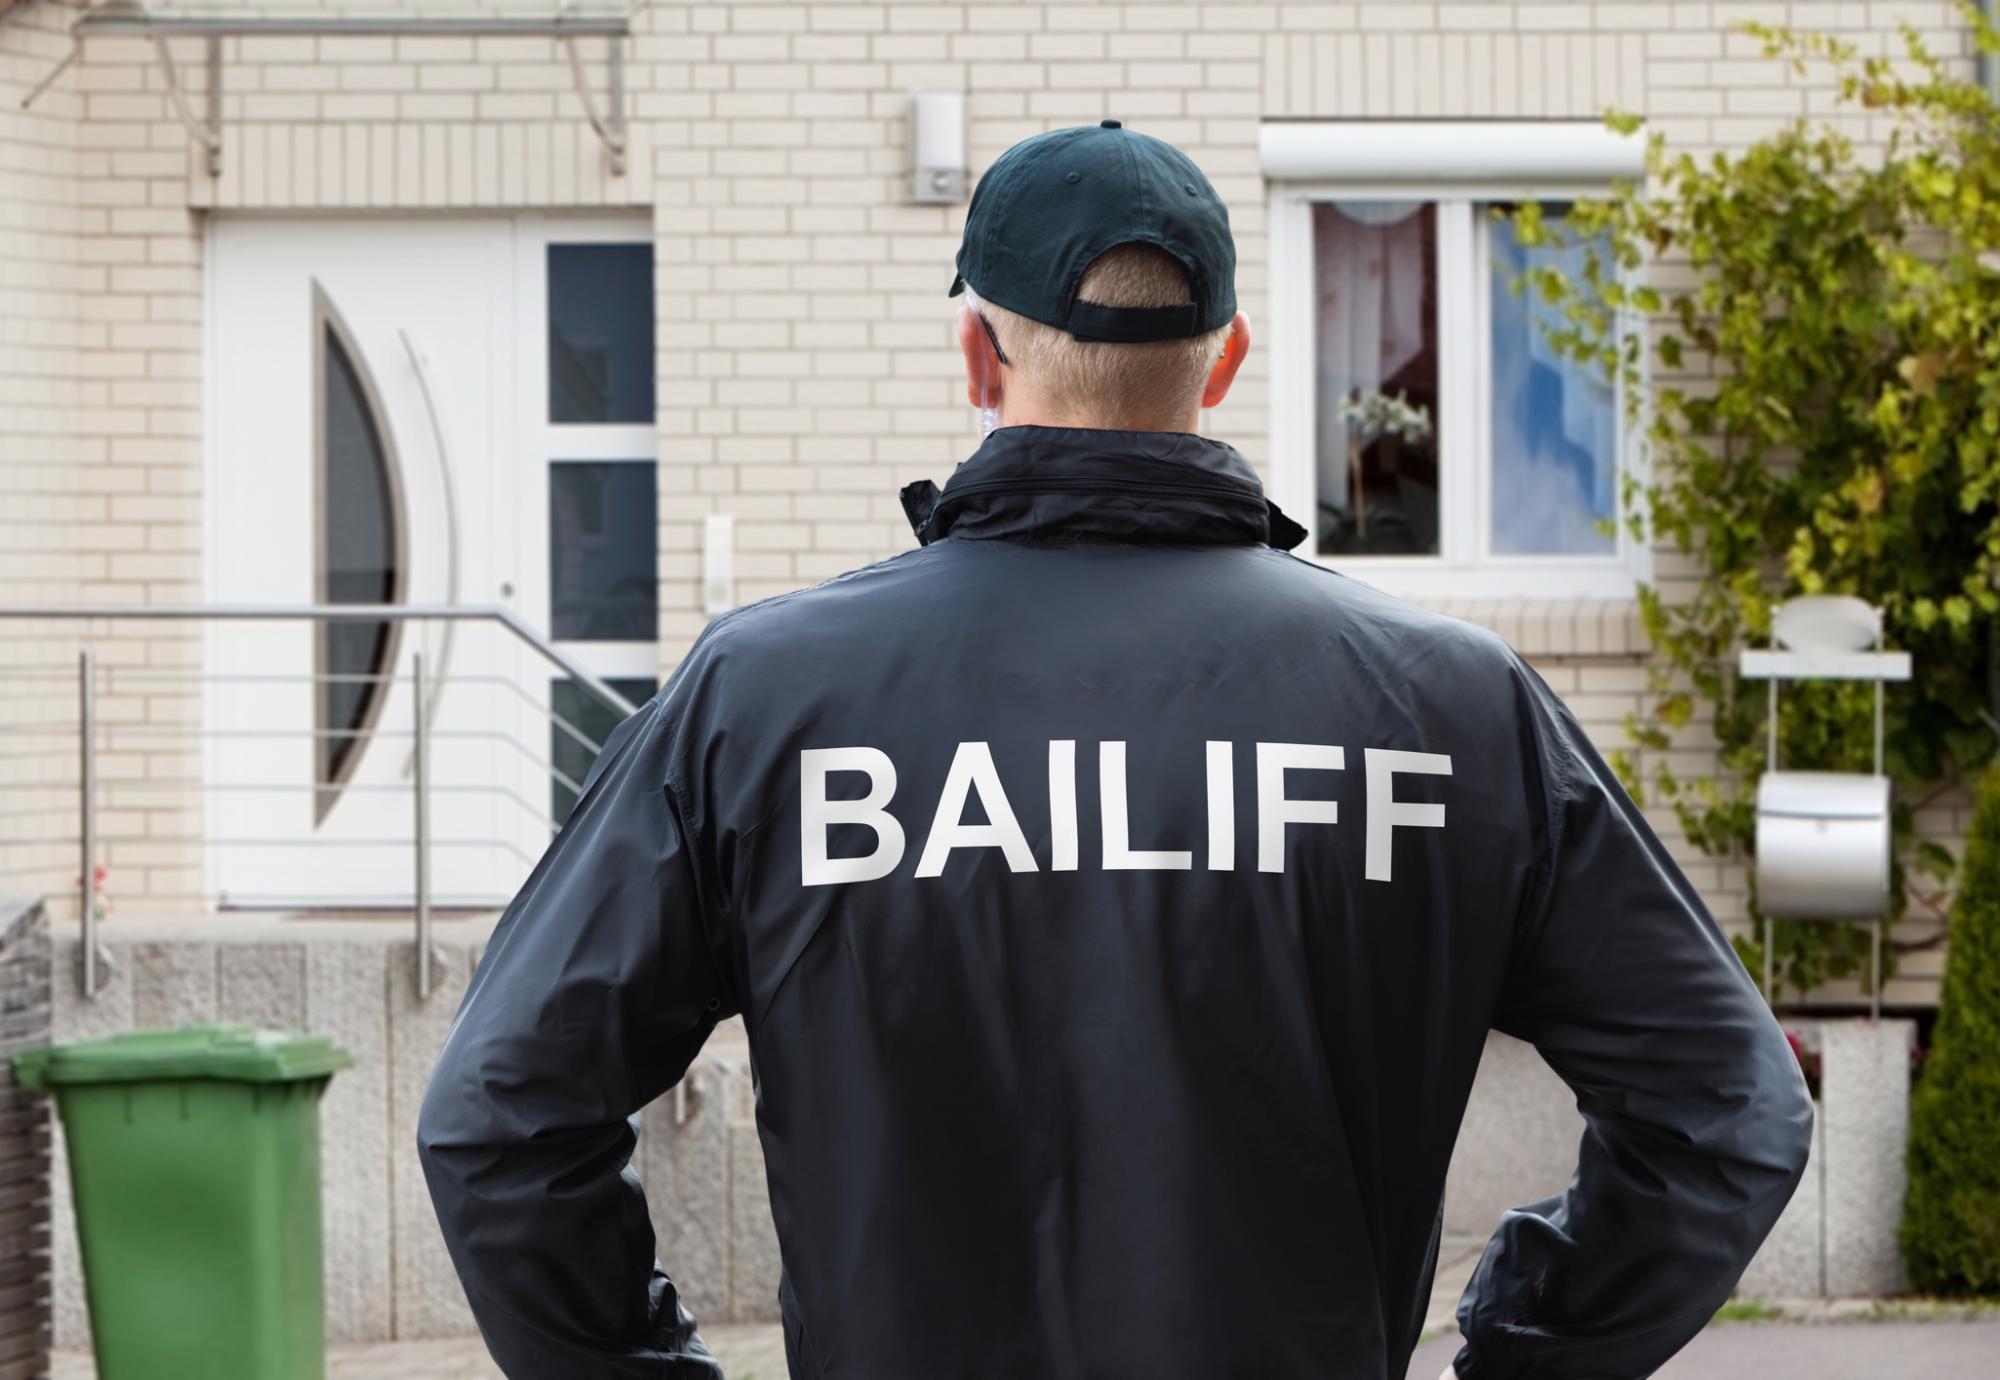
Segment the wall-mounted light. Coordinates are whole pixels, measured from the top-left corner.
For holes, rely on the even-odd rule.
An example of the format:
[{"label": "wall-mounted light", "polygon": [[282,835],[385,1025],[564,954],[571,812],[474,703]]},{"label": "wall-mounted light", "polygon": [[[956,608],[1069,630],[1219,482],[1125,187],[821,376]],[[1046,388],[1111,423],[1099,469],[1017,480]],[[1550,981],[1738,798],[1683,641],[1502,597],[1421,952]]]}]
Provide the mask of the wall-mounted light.
[{"label": "wall-mounted light", "polygon": [[946,204],[964,200],[967,190],[965,95],[957,91],[914,92],[910,102],[910,139],[912,159],[911,200],[917,203]]},{"label": "wall-mounted light", "polygon": [[704,613],[711,618],[727,612],[736,606],[734,571],[735,538],[733,514],[712,513],[705,516],[702,536],[701,590]]}]

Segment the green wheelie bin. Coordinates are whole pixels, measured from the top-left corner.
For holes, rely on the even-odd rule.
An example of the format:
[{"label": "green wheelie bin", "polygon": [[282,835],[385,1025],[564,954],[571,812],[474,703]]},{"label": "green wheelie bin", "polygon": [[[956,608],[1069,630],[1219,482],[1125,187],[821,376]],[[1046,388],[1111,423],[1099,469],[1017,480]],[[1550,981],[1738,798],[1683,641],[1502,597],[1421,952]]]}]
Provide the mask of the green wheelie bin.
[{"label": "green wheelie bin", "polygon": [[325,1362],[318,1102],[332,1074],[350,1064],[347,1054],[321,1037],[225,1024],[128,1033],[18,1054],[12,1063],[19,1083],[55,1095],[65,1135],[99,1380],[324,1380]]}]

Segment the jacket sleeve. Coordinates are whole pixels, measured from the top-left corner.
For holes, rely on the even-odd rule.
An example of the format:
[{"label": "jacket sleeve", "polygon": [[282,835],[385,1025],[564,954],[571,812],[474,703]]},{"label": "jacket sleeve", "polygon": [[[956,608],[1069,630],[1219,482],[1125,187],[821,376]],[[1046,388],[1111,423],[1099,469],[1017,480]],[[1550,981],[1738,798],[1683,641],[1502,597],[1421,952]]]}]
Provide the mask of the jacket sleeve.
[{"label": "jacket sleeve", "polygon": [[1506,1213],[1462,1297],[1457,1316],[1467,1343],[1455,1362],[1461,1380],[1612,1380],[1650,1375],[1699,1331],[1728,1296],[1796,1188],[1808,1154],[1813,1113],[1800,1070],[1783,1033],[1704,905],[1568,711],[1531,670],[1521,666],[1547,817],[1546,869],[1522,919],[1494,1026],[1532,1044],[1575,1093],[1585,1124],[1576,1173],[1565,1193]]},{"label": "jacket sleeve", "polygon": [[606,743],[571,816],[497,926],[444,1044],[422,1104],[417,1146],[440,1226],[487,1346],[508,1377],[648,1377],[652,1380],[716,1380],[721,1374],[655,1254],[654,1236],[638,1178],[627,1164],[637,1139],[630,1117],[681,1078],[716,1023],[736,1010],[701,915],[689,850],[665,764],[671,741],[658,699],[621,724]]}]

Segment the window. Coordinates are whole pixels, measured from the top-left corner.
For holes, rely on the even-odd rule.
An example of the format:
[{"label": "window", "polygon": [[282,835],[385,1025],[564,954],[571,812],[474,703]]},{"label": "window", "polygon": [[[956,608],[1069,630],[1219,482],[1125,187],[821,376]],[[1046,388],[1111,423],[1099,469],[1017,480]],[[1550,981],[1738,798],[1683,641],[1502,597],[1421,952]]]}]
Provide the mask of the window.
[{"label": "window", "polygon": [[1437,206],[1429,203],[1382,202],[1320,202],[1313,206],[1315,291],[1316,549],[1320,554],[1437,554],[1439,550],[1437,420],[1439,409]]},{"label": "window", "polygon": [[[1273,181],[1273,486],[1276,500],[1310,529],[1308,553],[1395,592],[1421,598],[1629,598],[1644,561],[1622,524],[1620,469],[1627,461],[1620,397],[1596,370],[1561,357],[1546,335],[1555,310],[1513,285],[1528,269],[1551,266],[1579,274],[1590,251],[1568,228],[1567,213],[1575,197],[1604,189],[1640,155],[1608,131],[1481,123],[1353,126],[1337,123],[1266,126],[1264,157]],[[1524,246],[1507,211],[1532,199],[1564,245]]]},{"label": "window", "polygon": [[[546,473],[533,539],[546,545],[545,582],[533,592],[553,641],[577,665],[638,704],[653,694],[659,663],[659,508],[655,425],[656,385],[654,248],[642,221],[594,223],[566,216],[546,222],[547,241],[528,245],[536,269],[525,280],[523,310],[546,318],[529,343],[528,373],[545,379],[546,388],[520,400],[526,416],[522,442],[530,463]],[[549,683],[549,805],[557,825],[571,813],[579,786],[620,717],[566,677]]]},{"label": "window", "polygon": [[657,636],[657,483],[655,463],[648,460],[600,462],[556,461],[549,465],[551,632],[557,641],[602,642],[653,642]]},{"label": "window", "polygon": [[652,423],[654,419],[654,318],[652,246],[648,243],[559,243],[548,246],[549,421],[553,424],[586,423]]},{"label": "window", "polygon": [[[569,677],[560,677],[550,680],[551,820],[559,828],[574,809],[581,787],[610,734],[622,720],[619,715]],[[604,683],[635,705],[643,705],[658,691],[658,681],[644,677],[614,677]]]},{"label": "window", "polygon": [[1619,427],[1616,391],[1600,372],[1560,356],[1550,343],[1549,329],[1562,325],[1559,312],[1531,293],[1513,291],[1513,285],[1530,268],[1555,267],[1572,281],[1579,281],[1592,251],[1608,263],[1608,244],[1583,244],[1567,229],[1560,207],[1544,207],[1544,217],[1564,242],[1559,246],[1524,246],[1517,240],[1512,219],[1487,219],[1489,320],[1491,476],[1488,541],[1492,552],[1505,555],[1615,555],[1616,486]]},{"label": "window", "polygon": [[[318,598],[324,604],[391,604],[403,602],[405,581],[404,524],[398,467],[372,379],[335,305],[317,283],[313,285],[313,318]],[[400,634],[400,622],[322,621],[315,630],[315,823],[323,823],[352,776],[388,695]]]}]

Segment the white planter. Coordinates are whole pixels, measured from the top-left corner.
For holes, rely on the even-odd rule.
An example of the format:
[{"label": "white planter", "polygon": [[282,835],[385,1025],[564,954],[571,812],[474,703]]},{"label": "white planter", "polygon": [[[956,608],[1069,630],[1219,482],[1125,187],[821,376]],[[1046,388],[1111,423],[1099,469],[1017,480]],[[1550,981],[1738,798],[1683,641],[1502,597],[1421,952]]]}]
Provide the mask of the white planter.
[{"label": "white planter", "polygon": [[1900,1294],[1905,1286],[1897,1239],[1906,1182],[1904,1164],[1909,1102],[1909,1050],[1915,1030],[1910,1020],[1793,1022],[1793,1027],[1821,1050],[1821,1082],[1812,1152],[1805,1180],[1739,1286],[1739,1293],[1762,1298],[1842,1298]]}]

